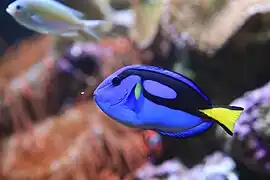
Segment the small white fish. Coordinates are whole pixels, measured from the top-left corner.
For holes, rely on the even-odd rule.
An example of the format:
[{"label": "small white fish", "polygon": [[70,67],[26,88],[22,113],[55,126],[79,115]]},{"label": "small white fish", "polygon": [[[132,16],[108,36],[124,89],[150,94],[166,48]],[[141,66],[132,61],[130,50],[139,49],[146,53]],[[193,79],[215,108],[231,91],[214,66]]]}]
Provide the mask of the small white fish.
[{"label": "small white fish", "polygon": [[79,35],[79,31],[83,31],[99,40],[97,33],[100,28],[104,25],[106,21],[100,20],[84,20],[81,18],[85,15],[82,12],[78,11],[58,2],[54,0],[16,0],[7,7],[6,12],[10,14],[19,24],[31,30],[44,34],[58,35],[66,37],[73,37]]}]

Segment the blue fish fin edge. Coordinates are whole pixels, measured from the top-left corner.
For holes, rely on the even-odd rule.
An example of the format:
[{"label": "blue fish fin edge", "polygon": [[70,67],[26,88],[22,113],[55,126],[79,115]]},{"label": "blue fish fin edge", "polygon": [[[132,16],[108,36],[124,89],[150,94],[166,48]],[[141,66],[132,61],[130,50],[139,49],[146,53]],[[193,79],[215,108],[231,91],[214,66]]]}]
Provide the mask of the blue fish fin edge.
[{"label": "blue fish fin edge", "polygon": [[173,138],[186,138],[195,136],[199,135],[204,132],[210,129],[214,124],[214,122],[205,122],[191,129],[185,131],[177,132],[169,132],[163,131],[159,129],[150,129],[164,136],[167,136]]}]

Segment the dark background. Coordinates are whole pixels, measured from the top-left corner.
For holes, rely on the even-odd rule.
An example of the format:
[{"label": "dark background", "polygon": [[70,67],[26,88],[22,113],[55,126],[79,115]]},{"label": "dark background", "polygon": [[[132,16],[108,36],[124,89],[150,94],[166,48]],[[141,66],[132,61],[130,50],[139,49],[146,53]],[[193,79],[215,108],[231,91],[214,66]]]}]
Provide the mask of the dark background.
[{"label": "dark background", "polygon": [[8,46],[9,46],[16,43],[17,42],[26,37],[33,35],[33,31],[31,31],[19,25],[5,10],[9,4],[13,2],[12,0],[0,0],[0,23],[1,21],[0,30],[0,36],[6,44]]}]

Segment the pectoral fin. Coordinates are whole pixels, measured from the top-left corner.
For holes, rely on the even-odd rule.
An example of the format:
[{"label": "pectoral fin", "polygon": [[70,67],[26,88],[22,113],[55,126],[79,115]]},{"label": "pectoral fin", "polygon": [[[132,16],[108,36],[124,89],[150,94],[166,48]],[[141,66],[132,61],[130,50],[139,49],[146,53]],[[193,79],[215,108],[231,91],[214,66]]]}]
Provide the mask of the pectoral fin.
[{"label": "pectoral fin", "polygon": [[141,84],[139,83],[137,83],[135,87],[135,90],[134,91],[136,99],[138,100],[141,94],[142,88]]},{"label": "pectoral fin", "polygon": [[140,112],[142,108],[144,103],[144,99],[141,93],[142,89],[141,85],[140,83],[136,83],[136,84],[133,88],[131,92],[126,100],[125,105],[129,107],[132,110],[137,113],[139,113]]},{"label": "pectoral fin", "polygon": [[32,14],[31,19],[38,23],[43,24],[44,22],[44,20],[41,16],[37,15],[33,15]]}]

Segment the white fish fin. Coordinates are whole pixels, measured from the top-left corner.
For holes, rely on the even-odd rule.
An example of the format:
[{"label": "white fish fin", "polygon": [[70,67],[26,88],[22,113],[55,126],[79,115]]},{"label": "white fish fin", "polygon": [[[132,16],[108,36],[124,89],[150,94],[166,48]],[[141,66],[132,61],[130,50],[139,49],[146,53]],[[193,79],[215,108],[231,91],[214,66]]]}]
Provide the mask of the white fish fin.
[{"label": "white fish fin", "polygon": [[81,12],[72,8],[66,6],[72,13],[74,15],[79,18],[80,18],[84,17],[84,13]]},{"label": "white fish fin", "polygon": [[100,35],[99,37],[98,32],[102,26],[107,22],[103,20],[82,20],[82,21],[84,24],[84,32],[85,32],[89,35],[93,37],[98,40],[100,39]]},{"label": "white fish fin", "polygon": [[111,0],[93,0],[93,3],[98,6],[98,7],[105,16],[105,19],[110,18],[113,13],[114,15],[114,11],[116,11],[112,8],[111,4]]},{"label": "white fish fin", "polygon": [[82,18],[84,15],[85,14],[81,12],[66,5],[57,1],[53,0],[50,1],[52,1],[60,6],[66,7],[65,8],[70,10],[74,16],[75,15],[77,17]]},{"label": "white fish fin", "polygon": [[111,30],[113,26],[113,17],[116,12],[117,11],[113,8],[112,8],[111,4],[111,0],[93,0],[94,2],[98,7],[101,11],[104,16],[104,20],[108,22],[104,27],[103,25],[103,29],[107,31]]},{"label": "white fish fin", "polygon": [[41,16],[37,15],[33,15],[32,14],[31,19],[38,23],[43,24],[46,22],[44,20]]},{"label": "white fish fin", "polygon": [[87,29],[84,29],[84,32],[88,34],[88,35],[93,37],[97,40],[100,40],[100,37],[96,31],[89,29],[85,28]]},{"label": "white fish fin", "polygon": [[82,21],[86,27],[91,28],[96,28],[101,26],[106,22],[103,20],[82,20]]},{"label": "white fish fin", "polygon": [[126,10],[124,10],[114,11],[114,13],[112,17],[111,16],[111,20],[113,24],[125,26],[130,27],[134,24],[135,20],[135,15],[134,10],[130,9]]},{"label": "white fish fin", "polygon": [[70,31],[72,32],[65,32],[60,34],[60,36],[65,37],[75,37],[79,36],[79,33],[75,31]]}]

